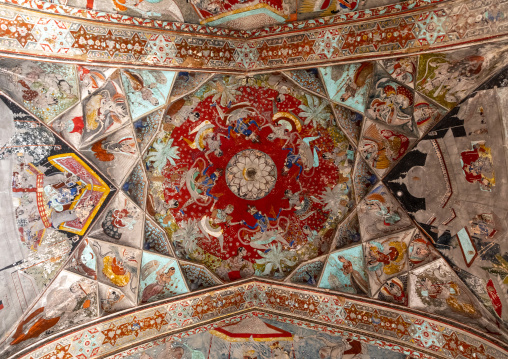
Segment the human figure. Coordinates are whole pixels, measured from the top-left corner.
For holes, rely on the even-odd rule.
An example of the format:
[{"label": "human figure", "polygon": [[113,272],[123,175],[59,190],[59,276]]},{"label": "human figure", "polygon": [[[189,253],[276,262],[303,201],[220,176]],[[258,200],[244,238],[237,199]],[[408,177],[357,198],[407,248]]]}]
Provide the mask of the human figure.
[{"label": "human figure", "polygon": [[263,214],[254,206],[248,205],[248,207],[247,212],[251,214],[256,219],[256,223],[252,226],[246,223],[245,219],[241,223],[245,225],[249,228],[254,230],[255,229],[259,228],[261,232],[265,232],[268,228],[269,225],[271,221],[277,221],[279,217],[282,210],[282,207],[279,211],[276,217],[274,219],[273,217],[269,217]]},{"label": "human figure", "polygon": [[247,250],[243,247],[238,247],[236,256],[231,257],[226,260],[222,261],[220,265],[216,270],[218,276],[225,280],[232,281],[247,277],[248,277],[254,274],[253,264],[243,258],[243,257],[247,255]]},{"label": "human figure", "polygon": [[203,188],[206,195],[207,196],[212,198],[216,200],[220,199],[219,198],[210,193],[218,178],[222,175],[223,171],[222,169],[217,169],[212,173],[209,175],[207,175],[208,170],[210,169],[212,165],[208,165],[205,169],[201,175],[196,178],[196,183],[197,181],[198,186]]},{"label": "human figure", "polygon": [[256,121],[247,117],[239,118],[230,125],[228,127],[228,140],[231,136],[231,131],[235,132],[235,133],[244,135],[246,139],[248,139],[254,142],[259,142],[259,136],[252,131],[249,127],[252,125],[256,126],[259,130],[260,128]]},{"label": "human figure", "polygon": [[367,282],[356,269],[353,268],[352,262],[342,256],[338,256],[338,260],[342,263],[342,271],[345,276],[349,277],[352,287],[355,289],[356,293],[363,293],[368,294],[368,284]]},{"label": "human figure", "polygon": [[101,299],[101,306],[105,313],[111,313],[115,311],[114,309],[115,305],[121,301],[125,298],[125,295],[119,290],[115,288],[108,288],[105,299]]},{"label": "human figure", "polygon": [[296,178],[298,180],[303,170],[302,161],[303,163],[302,158],[300,154],[295,153],[293,148],[283,148],[281,149],[289,151],[286,157],[283,168],[282,167],[281,174],[283,176],[287,176],[289,172],[290,169],[294,166],[300,167],[299,168],[299,172]]},{"label": "human figure", "polygon": [[152,298],[160,294],[172,281],[172,276],[176,273],[175,267],[171,267],[167,270],[169,263],[168,263],[156,272],[156,282],[150,284],[144,288],[142,295],[141,303],[146,303]]}]

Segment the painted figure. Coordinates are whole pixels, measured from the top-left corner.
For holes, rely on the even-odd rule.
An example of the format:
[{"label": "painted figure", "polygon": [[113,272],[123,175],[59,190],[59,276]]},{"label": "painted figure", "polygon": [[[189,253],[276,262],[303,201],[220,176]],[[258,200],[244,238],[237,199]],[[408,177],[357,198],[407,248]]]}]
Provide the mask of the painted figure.
[{"label": "painted figure", "polygon": [[125,297],[125,296],[121,291],[114,288],[108,288],[105,298],[100,300],[101,304],[101,308],[107,313],[111,313],[115,311],[115,305],[122,301]]},{"label": "painted figure", "polygon": [[432,98],[442,98],[449,103],[457,103],[465,96],[467,92],[475,86],[478,77],[481,73],[486,59],[482,56],[473,55],[456,60],[448,61],[442,57],[432,57],[426,60],[425,71],[418,83],[419,86],[428,93],[432,93]]},{"label": "painted figure", "polygon": [[375,273],[379,282],[381,283],[381,278],[385,276],[389,276],[400,272],[405,265],[405,254],[407,247],[405,243],[400,241],[393,241],[381,243],[377,241],[371,241],[368,245],[368,250],[366,254],[366,262],[368,270]]},{"label": "painted figure", "polygon": [[349,277],[352,287],[355,289],[356,293],[363,293],[368,294],[368,284],[357,270],[353,268],[352,262],[342,256],[338,256],[337,258],[342,264],[342,271],[345,276]]},{"label": "painted figure", "polygon": [[248,252],[242,247],[237,248],[237,255],[229,258],[226,260],[222,261],[220,265],[216,270],[217,275],[223,279],[228,281],[232,281],[252,276],[254,273],[253,264],[243,258]]},{"label": "painted figure", "polygon": [[[352,77],[349,77],[344,88],[339,89],[339,91],[344,91],[340,98],[343,103],[352,97],[355,97],[358,90],[359,89],[366,85],[374,70],[373,63],[369,62],[364,62],[358,67]],[[332,73],[332,79],[334,76]],[[335,94],[333,97],[337,96]]]},{"label": "painted figure", "polygon": [[208,170],[210,169],[212,164],[205,168],[202,174],[195,179],[196,184],[200,187],[207,196],[217,200],[219,198],[210,193],[218,178],[218,177],[222,175],[223,171],[222,169],[217,169],[212,173],[207,175]]},{"label": "painted figure", "polygon": [[176,271],[174,266],[167,269],[169,262],[166,265],[156,272],[156,282],[152,283],[145,287],[143,291],[142,296],[141,303],[146,303],[152,298],[158,295],[163,292],[166,287],[171,284],[172,278]]},{"label": "painted figure", "polygon": [[238,118],[233,124],[228,126],[228,139],[231,138],[231,131],[237,134],[245,136],[245,138],[250,140],[253,142],[259,142],[259,136],[250,129],[250,126],[253,125],[259,129],[260,128],[256,121],[252,119],[246,118]]},{"label": "painted figure", "polygon": [[388,83],[381,88],[377,88],[378,93],[381,92],[381,96],[372,100],[370,107],[367,111],[367,114],[373,118],[391,125],[405,125],[412,131],[412,127],[411,116],[408,110],[413,104],[414,99],[411,91],[405,87],[391,83]]},{"label": "painted figure", "polygon": [[472,142],[472,150],[461,152],[461,157],[462,167],[466,180],[471,183],[479,182],[481,190],[490,192],[495,184],[495,177],[493,165],[493,161],[490,148],[485,146],[485,141]]},{"label": "painted figure", "polygon": [[416,292],[421,299],[431,305],[434,303],[438,304],[442,302],[445,302],[451,310],[455,311],[467,316],[475,318],[481,315],[470,301],[464,301],[460,288],[454,281],[443,281],[434,277],[430,278],[422,277],[418,279],[416,286]]},{"label": "painted figure", "polygon": [[296,178],[298,180],[304,168],[303,167],[303,160],[301,154],[297,153],[295,153],[293,148],[283,148],[283,150],[285,150],[289,151],[285,160],[283,169],[281,171],[281,175],[283,176],[287,176],[290,170],[293,166],[297,166],[299,168],[299,172]]},{"label": "painted figure", "polygon": [[101,134],[107,132],[114,124],[119,125],[128,117],[128,113],[125,101],[125,96],[120,93],[111,94],[109,90],[104,90],[91,96],[85,106],[85,125],[86,133],[85,140],[90,141]]},{"label": "painted figure", "polygon": [[385,300],[390,300],[398,304],[407,305],[408,300],[407,296],[405,292],[403,283],[397,278],[393,278],[382,286],[380,292],[384,297]]},{"label": "painted figure", "polygon": [[128,230],[132,230],[134,228],[134,224],[137,222],[135,217],[131,211],[129,211],[125,206],[121,209],[110,209],[106,215],[101,225],[105,234],[114,239],[119,240],[122,235],[121,231],[124,229]]},{"label": "painted figure", "polygon": [[130,282],[131,276],[130,272],[128,272],[124,265],[122,261],[116,259],[116,257],[108,256],[103,257],[103,268],[102,272],[112,283],[119,287],[124,287]]},{"label": "painted figure", "polygon": [[268,216],[261,213],[255,206],[249,205],[248,204],[248,208],[247,212],[251,214],[256,220],[256,223],[252,226],[251,226],[245,222],[247,221],[242,221],[242,224],[246,225],[249,228],[253,230],[259,228],[260,232],[265,232],[268,228],[271,222],[277,221],[279,217],[282,210],[282,207],[279,211],[276,217],[275,218],[269,217]]}]

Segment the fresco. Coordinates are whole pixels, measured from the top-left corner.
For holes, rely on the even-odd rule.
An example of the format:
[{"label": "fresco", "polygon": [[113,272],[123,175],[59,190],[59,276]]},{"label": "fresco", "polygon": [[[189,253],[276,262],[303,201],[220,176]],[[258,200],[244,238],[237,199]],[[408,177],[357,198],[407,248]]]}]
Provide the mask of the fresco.
[{"label": "fresco", "polygon": [[150,180],[149,200],[152,214],[166,230],[171,238],[178,256],[205,264],[222,279],[228,281],[254,275],[283,277],[300,262],[324,253],[329,248],[333,235],[335,223],[343,218],[352,206],[351,170],[353,165],[352,148],[343,132],[335,126],[332,111],[326,101],[302,91],[286,81],[284,86],[276,88],[285,78],[273,76],[258,76],[247,81],[223,75],[201,87],[194,95],[180,99],[170,106],[164,129],[156,138],[145,157]]},{"label": "fresco", "polygon": [[4,253],[0,258],[0,280],[2,284],[0,291],[0,300],[4,309],[0,311],[0,333],[7,331],[58,273],[83,235],[109,199],[111,190],[109,182],[93,170],[91,166],[45,126],[18,106],[2,96],[0,102],[2,113],[2,147],[0,151],[0,161],[2,168],[2,218],[0,229],[5,239],[2,245]]},{"label": "fresco", "polygon": [[131,246],[137,248],[141,247],[141,241],[144,223],[144,213],[126,196],[122,193],[118,193],[116,197],[107,206],[91,231],[89,235],[96,239],[100,239],[114,243]]},{"label": "fresco", "polygon": [[124,358],[132,359],[193,358],[208,358],[212,359],[229,358],[259,359],[268,358],[377,358],[383,357],[398,358],[405,358],[404,354],[366,343],[359,338],[354,338],[349,335],[339,335],[334,329],[323,327],[318,331],[310,325],[300,321],[297,324],[250,315],[240,321],[197,334],[185,333],[180,338],[174,337],[168,337],[164,339],[157,345]]},{"label": "fresco", "polygon": [[142,252],[133,248],[121,246],[107,242],[90,239],[92,249],[93,248],[97,263],[97,278],[99,282],[118,289],[129,299],[136,304],[140,273],[140,269]]},{"label": "fresco", "polygon": [[105,85],[110,76],[115,73],[116,69],[112,68],[99,67],[83,66],[78,65],[76,68],[79,81],[79,85],[81,97],[83,99],[93,94],[97,90]]},{"label": "fresco", "polygon": [[[459,325],[478,329],[489,342],[507,341],[508,260],[506,190],[506,120],[508,72],[503,68],[503,46],[485,45],[467,53],[460,51],[246,76],[205,73],[112,68],[6,60],[0,61],[0,86],[17,104],[2,96],[0,165],[5,191],[0,191],[0,233],[5,234],[0,257],[0,304],[0,356],[10,356],[34,344],[35,359],[54,354],[48,349],[35,349],[43,339],[105,315],[87,335],[55,338],[55,355],[67,350],[73,357],[116,354],[142,358],[222,356],[257,357],[333,357],[331,353],[376,358],[392,354],[371,348],[360,337],[334,338],[316,334],[311,346],[286,320],[306,315],[316,322],[354,323],[353,327],[403,339],[412,345],[451,359],[460,355],[473,359],[481,342],[469,343],[470,337],[454,337],[443,322],[396,316],[397,310],[417,310],[449,318]],[[268,322],[250,321],[236,327],[228,316],[261,305],[284,314]],[[233,335],[247,336],[251,326],[274,330],[279,339],[272,342],[232,341]],[[168,330],[181,331],[165,345],[146,346],[145,353],[130,351],[136,340],[144,342]],[[243,21],[251,2],[242,2],[234,9],[239,17],[225,17],[224,24]],[[346,301],[341,292],[384,305],[384,310]],[[187,342],[183,327],[210,320],[207,330],[195,330]],[[37,108],[50,98],[62,106]],[[182,5],[197,16],[194,2]],[[201,22],[222,19],[204,14]],[[219,316],[224,330],[212,327]],[[502,358],[491,349],[485,358]],[[55,297],[66,295],[60,306]]]},{"label": "fresco", "polygon": [[364,126],[362,137],[359,144],[359,152],[372,169],[380,176],[384,175],[388,170],[402,158],[415,139],[407,136],[407,134],[388,126],[368,120],[366,120]]},{"label": "fresco", "polygon": [[347,293],[369,295],[369,289],[368,275],[366,271],[363,250],[361,245],[331,253],[329,257],[323,272],[321,280],[318,285],[321,288],[325,288]]},{"label": "fresco", "polygon": [[140,153],[144,152],[151,142],[157,131],[162,120],[162,116],[164,115],[164,111],[163,109],[155,111],[144,117],[134,122],[133,121],[134,130]]},{"label": "fresco", "polygon": [[418,129],[420,136],[422,136],[443,118],[446,113],[446,110],[427,99],[423,96],[419,94],[415,94],[414,101],[414,113],[413,111],[414,121]]},{"label": "fresco", "polygon": [[411,225],[411,220],[402,207],[383,184],[379,184],[373,189],[367,195],[357,207],[357,211],[359,219],[361,236],[364,241],[406,228]]},{"label": "fresco", "polygon": [[347,106],[352,109],[361,113],[364,113],[367,101],[367,95],[373,82],[374,64],[371,62],[365,62],[363,63],[325,67],[319,69],[331,100],[339,104]]},{"label": "fresco", "polygon": [[[409,269],[408,258],[408,247],[409,243],[412,238],[414,230],[412,229],[372,240],[364,244],[365,259],[371,292],[372,297],[378,291],[381,286],[388,288],[393,286],[389,284],[385,286],[385,282],[392,277],[405,273]],[[394,281],[390,282],[398,284]]]},{"label": "fresco", "polygon": [[425,311],[430,311],[439,314],[444,312],[448,316],[464,322],[465,321],[471,325],[487,331],[492,331],[499,333],[494,317],[483,308],[481,306],[477,299],[462,282],[449,266],[442,259],[434,263],[423,266],[414,271],[410,275],[410,285],[412,293],[411,300],[411,306]]},{"label": "fresco", "polygon": [[303,88],[313,93],[321,96],[326,97],[326,91],[320,78],[318,69],[307,69],[303,70],[294,70],[286,72],[285,73],[288,77]]},{"label": "fresco", "polygon": [[176,73],[168,71],[130,70],[122,70],[121,77],[125,91],[131,114],[133,121],[165,105],[168,99],[169,95]]},{"label": "fresco", "polygon": [[135,137],[131,128],[125,127],[101,139],[89,146],[83,148],[82,153],[117,185],[120,185],[128,174],[130,169],[134,166],[136,160],[140,158]]},{"label": "fresco", "polygon": [[173,254],[173,250],[165,232],[159,225],[147,217],[145,221],[144,240],[143,249],[169,256]]},{"label": "fresco", "polygon": [[77,128],[73,127],[73,131],[80,132],[81,138],[81,146],[88,145],[113,132],[123,126],[131,120],[127,106],[126,98],[121,86],[118,71],[111,75],[107,82],[90,96],[83,101],[83,123],[73,119],[74,125],[79,127]]},{"label": "fresco", "polygon": [[311,262],[305,263],[298,267],[291,275],[288,279],[293,283],[298,283],[312,286],[316,286],[319,281],[320,276],[325,263],[325,259],[323,258],[320,260],[313,261]]},{"label": "fresco", "polygon": [[143,254],[140,272],[140,285],[138,298],[138,302],[142,304],[166,298],[188,292],[186,284],[181,271],[176,260],[148,252],[144,252]]},{"label": "fresco", "polygon": [[69,272],[63,271],[48,288],[44,295],[28,315],[24,316],[13,334],[9,337],[10,345],[15,346],[19,344],[27,345],[50,335],[56,331],[66,329],[91,320],[98,317],[97,302],[98,302],[97,291],[97,284],[91,280]]},{"label": "fresco", "polygon": [[75,66],[29,61],[2,59],[0,66],[3,69],[0,73],[0,85],[3,91],[10,95],[14,100],[41,120],[48,123],[74,105],[79,101],[79,89]]},{"label": "fresco", "polygon": [[451,109],[464,98],[491,74],[496,66],[500,67],[506,63],[506,56],[502,56],[504,49],[495,48],[489,44],[481,47],[454,52],[450,54],[428,54],[419,56],[418,64],[419,68],[416,84],[416,89],[445,107]]},{"label": "fresco", "polygon": [[417,136],[418,132],[413,116],[414,95],[414,91],[409,88],[392,81],[390,77],[385,77],[381,69],[377,66],[374,78],[374,84],[371,89],[368,99],[366,112],[365,113],[368,118],[378,121],[388,125],[392,128],[406,133],[410,136]]},{"label": "fresco", "polygon": [[[507,249],[503,239],[506,234],[506,207],[500,199],[506,195],[504,187],[497,184],[506,180],[505,152],[502,136],[505,131],[503,106],[496,92],[504,90],[506,69],[467,97],[427,134],[387,178],[388,185],[408,212],[432,238],[438,251],[450,262],[458,276],[479,300],[501,324],[507,321],[506,310],[502,304],[507,292],[504,272]],[[432,187],[426,184],[428,176],[432,176]]]},{"label": "fresco", "polygon": [[353,111],[346,107],[334,104],[332,106],[335,112],[337,123],[341,128],[349,137],[352,142],[356,145],[358,142],[363,122],[363,116],[359,113]]},{"label": "fresco", "polygon": [[394,79],[398,81],[398,82],[411,88],[414,88],[414,84],[416,79],[417,69],[417,57],[402,57],[400,58],[396,58],[383,60],[379,61],[383,69]]},{"label": "fresco", "polygon": [[335,240],[335,245],[337,249],[354,244],[360,243],[361,239],[359,222],[358,217],[356,210],[354,210],[338,227]]},{"label": "fresco", "polygon": [[222,284],[222,282],[218,279],[210,272],[206,268],[198,266],[194,264],[186,263],[181,263],[181,269],[184,276],[187,280],[189,290],[193,291],[208,288]]}]

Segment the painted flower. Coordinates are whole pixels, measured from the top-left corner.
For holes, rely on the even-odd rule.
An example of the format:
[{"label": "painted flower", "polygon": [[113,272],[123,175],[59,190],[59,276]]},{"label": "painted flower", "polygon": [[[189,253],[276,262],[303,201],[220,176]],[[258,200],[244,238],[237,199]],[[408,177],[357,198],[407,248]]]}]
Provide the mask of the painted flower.
[{"label": "painted flower", "polygon": [[262,275],[269,275],[272,269],[278,269],[281,274],[283,274],[282,266],[284,264],[289,267],[291,267],[297,264],[297,260],[293,260],[294,253],[290,251],[284,251],[280,243],[276,243],[278,244],[271,245],[269,250],[266,252],[258,251],[258,253],[262,258],[256,260],[257,264],[265,265],[265,269]]},{"label": "painted flower", "polygon": [[328,105],[325,101],[321,101],[319,98],[312,96],[308,94],[304,94],[307,100],[307,105],[302,104],[298,107],[303,111],[299,115],[300,117],[305,118],[304,123],[306,125],[312,121],[313,125],[316,126],[319,124],[325,128],[328,126],[328,122],[330,118],[331,114],[329,111]]},{"label": "painted flower", "polygon": [[197,221],[193,219],[180,223],[180,228],[172,234],[172,240],[180,243],[180,244],[188,254],[193,253],[197,248],[198,250],[197,240],[201,235],[201,231],[199,230]]},{"label": "painted flower", "polygon": [[325,206],[322,211],[328,211],[334,214],[342,215],[342,211],[348,206],[343,203],[348,203],[349,199],[347,195],[349,191],[347,185],[343,184],[338,184],[333,187],[333,189],[326,187],[324,191],[320,196],[321,201]]},{"label": "painted flower", "polygon": [[222,78],[215,81],[210,82],[211,90],[206,93],[207,96],[214,95],[211,101],[215,102],[220,99],[220,104],[222,107],[226,107],[232,102],[236,101],[236,96],[242,94],[237,88],[241,85],[237,81],[235,77],[229,77],[229,81],[225,82]]},{"label": "painted flower", "polygon": [[175,139],[171,139],[166,143],[159,138],[153,145],[153,151],[146,158],[147,161],[153,161],[154,167],[158,169],[160,173],[168,161],[174,166],[176,165],[175,159],[180,159],[179,154],[179,148],[176,146],[172,146],[173,140]]},{"label": "painted flower", "polygon": [[262,152],[257,150],[245,150],[235,155],[228,164],[226,171],[226,181],[229,187],[238,197],[250,200],[260,199],[268,194],[272,189],[276,181],[276,168],[274,162],[269,156]]}]

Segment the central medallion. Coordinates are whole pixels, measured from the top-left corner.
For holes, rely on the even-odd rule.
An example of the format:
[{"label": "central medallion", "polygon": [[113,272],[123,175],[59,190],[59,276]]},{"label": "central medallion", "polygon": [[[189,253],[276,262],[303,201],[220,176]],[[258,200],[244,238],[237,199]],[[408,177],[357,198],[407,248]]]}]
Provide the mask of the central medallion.
[{"label": "central medallion", "polygon": [[234,194],[243,199],[250,200],[257,200],[262,198],[269,194],[275,185],[277,177],[277,170],[274,161],[264,152],[254,149],[246,149],[234,155],[229,162],[226,168],[226,182],[228,186]]}]

